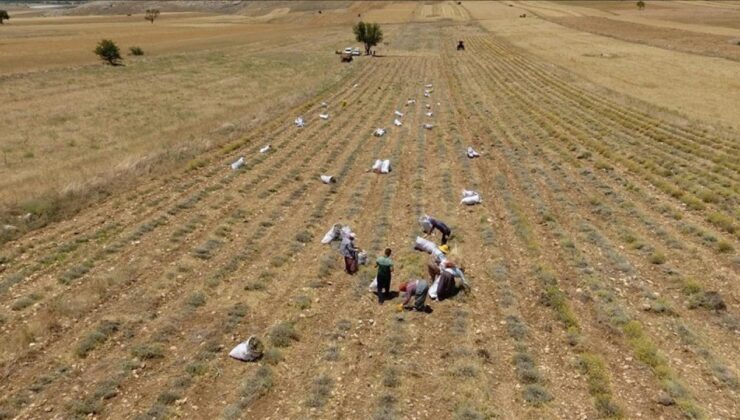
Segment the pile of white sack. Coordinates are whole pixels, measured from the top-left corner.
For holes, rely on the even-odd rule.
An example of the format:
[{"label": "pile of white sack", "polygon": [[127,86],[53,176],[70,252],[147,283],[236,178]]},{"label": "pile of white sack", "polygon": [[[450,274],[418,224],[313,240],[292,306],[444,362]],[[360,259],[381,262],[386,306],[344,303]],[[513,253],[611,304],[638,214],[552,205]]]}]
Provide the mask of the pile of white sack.
[{"label": "pile of white sack", "polygon": [[230,164],[232,170],[237,170],[241,168],[245,163],[245,159],[244,157],[240,157],[239,159]]},{"label": "pile of white sack", "polygon": [[389,173],[392,169],[391,167],[390,160],[386,159],[386,160],[377,159],[374,163],[372,167],[372,172],[383,174],[385,174]]},{"label": "pile of white sack", "polygon": [[385,134],[386,130],[383,128],[376,128],[378,129],[374,130],[373,135],[376,137],[381,137]]},{"label": "pile of white sack", "polygon": [[320,113],[319,115],[320,119],[327,120],[329,119],[329,115],[325,113]]},{"label": "pile of white sack", "polygon": [[461,201],[461,204],[472,205],[478,204],[482,202],[480,195],[478,192],[467,190],[463,190],[463,197]]},{"label": "pile of white sack", "polygon": [[473,158],[481,157],[480,156],[480,154],[471,147],[468,147],[467,150],[467,157],[472,159]]},{"label": "pile of white sack", "polygon": [[303,118],[301,117],[299,117],[294,120],[294,124],[299,128],[304,127],[305,123]]},{"label": "pile of white sack", "polygon": [[402,122],[398,119],[395,119],[394,121],[394,125],[397,126],[402,126]]}]

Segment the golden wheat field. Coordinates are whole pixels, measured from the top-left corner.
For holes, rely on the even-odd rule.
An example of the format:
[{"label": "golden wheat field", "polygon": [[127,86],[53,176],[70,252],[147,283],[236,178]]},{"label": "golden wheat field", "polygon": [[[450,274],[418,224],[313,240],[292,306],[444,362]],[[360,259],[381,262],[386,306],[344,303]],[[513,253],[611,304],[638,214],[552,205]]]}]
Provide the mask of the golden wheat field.
[{"label": "golden wheat field", "polygon": [[[647,1],[642,11],[632,1],[466,1],[390,2],[92,1],[60,9],[10,2],[0,31],[0,419],[515,419],[739,419],[740,181],[740,1]],[[470,288],[442,301],[428,299],[429,313],[398,310],[402,295],[381,305],[368,288],[376,273],[373,261],[389,246],[395,263],[391,289],[410,279],[427,279],[427,254],[413,249],[424,213],[435,216],[452,227],[450,258],[463,265]],[[336,244],[320,243],[334,223],[349,224],[372,262],[347,275]],[[360,56],[345,64],[335,52],[357,46],[351,26],[360,20],[379,23],[385,35],[374,57]],[[254,334],[265,344],[263,358],[246,364],[228,356],[232,348]],[[113,39],[123,51],[123,66],[104,65],[92,51],[102,38]],[[369,171],[377,159],[390,159],[393,169],[385,175]],[[478,191],[481,204],[461,205],[462,190]],[[163,9],[153,24],[143,19],[147,7]],[[247,162],[236,171],[229,166],[241,156]],[[320,175],[333,175],[337,183],[322,184]],[[141,47],[145,55],[128,55],[130,47]],[[465,154],[469,146],[481,154],[473,160]]]}]

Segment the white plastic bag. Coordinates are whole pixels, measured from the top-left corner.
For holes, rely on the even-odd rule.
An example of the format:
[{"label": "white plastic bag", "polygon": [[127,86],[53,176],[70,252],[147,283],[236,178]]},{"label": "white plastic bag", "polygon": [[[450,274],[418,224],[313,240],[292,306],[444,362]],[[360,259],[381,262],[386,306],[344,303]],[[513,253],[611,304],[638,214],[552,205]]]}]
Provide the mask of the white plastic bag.
[{"label": "white plastic bag", "polygon": [[395,111],[395,115],[399,117],[403,117],[404,115],[403,113],[397,110]]},{"label": "white plastic bag", "polygon": [[377,137],[381,137],[385,134],[386,130],[382,128],[377,128],[373,133],[374,136]]},{"label": "white plastic bag", "polygon": [[395,119],[394,121],[394,125],[397,126],[402,126],[402,122],[398,119]]},{"label": "white plastic bag", "polygon": [[299,128],[304,127],[305,123],[303,118],[301,117],[299,117],[294,120],[294,124]]},{"label": "white plastic bag", "polygon": [[379,173],[382,166],[382,160],[378,159],[377,158],[372,167],[372,171],[378,173]]},{"label": "white plastic bag", "polygon": [[433,86],[431,83],[426,85],[425,84],[425,88],[432,88]]},{"label": "white plastic bag", "polygon": [[428,109],[432,108],[431,107],[431,105],[429,104],[425,104],[425,107]]},{"label": "white plastic bag", "polygon": [[329,119],[329,115],[325,113],[321,113],[320,112],[319,117],[324,120],[328,120]]},{"label": "white plastic bag", "polygon": [[426,97],[430,97],[430,94],[427,92],[425,92],[423,96]]},{"label": "white plastic bag", "polygon": [[409,99],[406,104],[409,105],[415,104],[416,102],[416,100],[414,99]]},{"label": "white plastic bag", "polygon": [[434,127],[432,124],[426,123],[424,125],[423,123],[423,128],[430,130]]},{"label": "white plastic bag", "polygon": [[326,108],[328,107],[328,103],[326,102],[321,102],[321,106],[322,108]]},{"label": "white plastic bag", "polygon": [[367,252],[363,251],[360,251],[357,255],[358,264],[361,265],[367,265],[368,261],[368,256]]},{"label": "white plastic bag", "polygon": [[433,112],[429,111],[431,112],[427,112],[426,115],[427,117],[431,117],[433,116]]},{"label": "white plastic bag", "polygon": [[372,293],[377,293],[377,277],[375,277],[368,287],[368,290]]},{"label": "white plastic bag", "polygon": [[271,150],[271,145],[268,144],[259,150],[259,152],[264,154],[265,153]]},{"label": "white plastic bag", "polygon": [[229,356],[235,359],[248,362],[255,361],[261,358],[263,354],[264,347],[260,340],[255,336],[250,336],[247,340],[239,344],[230,351]]},{"label": "white plastic bag", "polygon": [[467,152],[467,156],[472,159],[480,156],[480,154],[471,147],[468,147]]},{"label": "white plastic bag", "polygon": [[433,242],[424,238],[417,236],[415,243],[414,249],[431,254],[438,249],[436,244]]},{"label": "white plastic bag", "polygon": [[336,179],[332,176],[328,175],[321,175],[320,177],[321,181],[325,184],[329,184],[336,183]]},{"label": "white plastic bag", "polygon": [[241,168],[245,163],[245,161],[244,157],[240,157],[239,159],[230,164],[232,170],[237,170]]}]

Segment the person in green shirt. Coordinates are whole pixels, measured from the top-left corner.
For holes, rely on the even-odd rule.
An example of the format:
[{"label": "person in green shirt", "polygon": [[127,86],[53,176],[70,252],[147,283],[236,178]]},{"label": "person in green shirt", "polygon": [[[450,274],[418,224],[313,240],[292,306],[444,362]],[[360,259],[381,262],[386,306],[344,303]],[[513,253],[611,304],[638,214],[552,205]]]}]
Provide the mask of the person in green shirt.
[{"label": "person in green shirt", "polygon": [[391,278],[393,270],[393,262],[390,257],[392,252],[391,248],[386,248],[383,256],[378,257],[376,261],[377,271],[377,291],[379,303],[381,306],[388,297],[389,299]]}]

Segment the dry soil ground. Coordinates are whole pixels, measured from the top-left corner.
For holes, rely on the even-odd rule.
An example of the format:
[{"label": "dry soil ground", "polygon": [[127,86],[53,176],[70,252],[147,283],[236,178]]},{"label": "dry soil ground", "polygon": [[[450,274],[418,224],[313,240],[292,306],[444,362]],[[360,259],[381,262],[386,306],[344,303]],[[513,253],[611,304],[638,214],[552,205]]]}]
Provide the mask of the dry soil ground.
[{"label": "dry soil ground", "polygon": [[[6,81],[23,84],[10,107],[26,128],[46,129],[52,103],[81,126],[68,129],[128,145],[147,135],[169,139],[165,149],[182,146],[182,138],[155,124],[120,141],[126,119],[169,118],[179,95],[189,95],[190,116],[171,124],[171,130],[197,130],[197,121],[212,121],[206,133],[270,105],[261,122],[216,139],[182,168],[138,178],[138,185],[91,204],[72,219],[51,224],[3,245],[0,255],[0,418],[411,418],[737,418],[739,414],[738,224],[739,132],[699,110],[683,116],[675,110],[692,102],[661,103],[672,87],[656,79],[657,89],[667,93],[651,101],[613,84],[618,68],[590,64],[603,72],[587,79],[569,57],[574,30],[549,22],[521,23],[519,4],[450,2],[384,4],[361,12],[385,24],[388,45],[381,46],[385,56],[338,66],[335,55],[318,53],[350,42],[346,25],[309,26],[325,36],[316,44],[302,34],[285,34],[280,25],[316,20],[314,12],[243,27],[256,41],[239,32],[205,47],[182,44],[183,52],[157,55],[120,69],[78,64],[73,68],[9,71]],[[358,243],[374,256],[390,245],[396,262],[394,283],[424,274],[425,256],[410,247],[420,231],[415,219],[425,211],[446,221],[454,228],[453,255],[465,264],[473,292],[431,304],[432,314],[395,311],[396,300],[381,307],[366,289],[374,273],[369,266],[353,277],[343,273],[337,250],[318,241],[333,222],[349,223],[358,234]],[[94,86],[109,86],[115,79],[141,93],[137,112],[101,123]],[[268,349],[262,361],[249,365],[228,358],[228,350],[253,333],[263,338]],[[578,32],[582,36],[648,56],[658,51],[675,60],[697,56]],[[526,44],[542,27],[550,31],[549,45],[561,43],[564,59]],[[484,204],[465,208],[458,204],[462,188],[480,191]],[[213,24],[238,16],[171,16],[170,26],[199,19]],[[366,172],[376,158],[391,158],[394,170],[387,176]],[[290,76],[305,66],[319,80],[309,89]],[[147,79],[166,85],[167,95],[143,95]],[[662,76],[677,78],[699,93],[699,82],[677,70]],[[238,69],[252,66],[257,85],[240,90],[248,80]],[[231,171],[227,165],[241,154],[248,160],[243,170]],[[721,69],[736,69],[736,61],[712,58]],[[53,82],[40,87],[27,80],[43,74]],[[298,88],[301,95],[286,99],[282,84]],[[336,175],[337,185],[320,184],[319,174]],[[393,127],[394,109],[404,112],[403,127]],[[483,156],[469,161],[465,147],[474,146]],[[705,102],[721,100],[714,90],[704,90]],[[308,120],[304,129],[291,124],[299,114]],[[389,128],[384,138],[370,135],[375,127]],[[467,43],[465,53],[452,48],[459,38]],[[109,113],[128,112],[110,101]],[[268,142],[274,149],[265,155],[257,151]],[[429,82],[434,88],[428,99],[422,93]],[[36,126],[26,107],[36,108]]]}]

